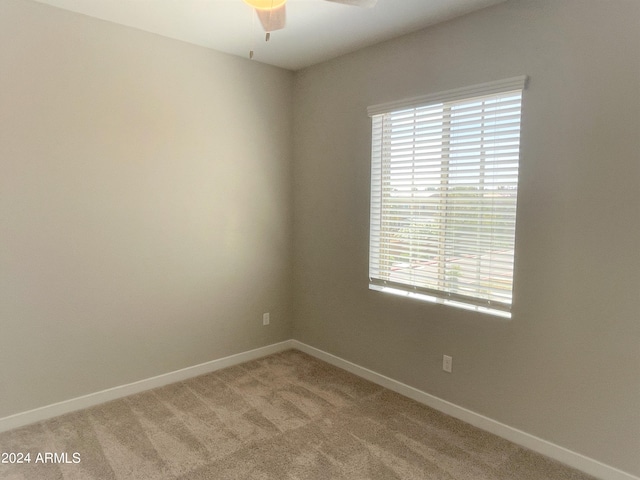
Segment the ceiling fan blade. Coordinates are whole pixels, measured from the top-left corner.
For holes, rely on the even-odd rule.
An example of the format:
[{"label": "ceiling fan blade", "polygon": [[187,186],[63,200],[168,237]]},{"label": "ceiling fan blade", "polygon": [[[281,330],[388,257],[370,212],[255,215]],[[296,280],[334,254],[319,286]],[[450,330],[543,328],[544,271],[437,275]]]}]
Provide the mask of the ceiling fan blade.
[{"label": "ceiling fan blade", "polygon": [[281,6],[273,9],[265,10],[255,9],[256,12],[265,31],[270,32],[285,28],[286,21],[286,5]]},{"label": "ceiling fan blade", "polygon": [[350,5],[362,7],[373,7],[377,4],[377,0],[326,0],[333,2],[348,5]]}]

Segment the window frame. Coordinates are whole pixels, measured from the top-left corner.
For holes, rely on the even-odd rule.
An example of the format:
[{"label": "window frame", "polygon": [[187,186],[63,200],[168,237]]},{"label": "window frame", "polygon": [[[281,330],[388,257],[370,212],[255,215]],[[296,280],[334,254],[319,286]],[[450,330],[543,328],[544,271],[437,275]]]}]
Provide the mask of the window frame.
[{"label": "window frame", "polygon": [[[523,99],[528,77],[520,76],[511,78],[378,105],[370,106],[367,111],[372,120],[372,155],[369,251],[369,289],[376,290],[416,298],[422,300],[458,307],[510,318],[513,294],[513,276],[515,260],[515,229],[520,150],[521,115]],[[512,252],[510,259],[510,296],[508,301],[500,301],[467,294],[461,295],[451,290],[428,288],[424,285],[416,285],[420,281],[414,280],[400,282],[379,277],[390,276],[391,268],[380,268],[380,259],[383,255],[380,238],[383,228],[379,227],[383,214],[383,193],[390,191],[388,186],[383,188],[383,162],[390,162],[390,158],[383,158],[385,149],[382,116],[398,115],[413,109],[443,105],[441,139],[450,134],[453,128],[450,124],[446,126],[444,109],[458,102],[471,102],[483,97],[504,95],[506,94],[520,95],[517,125],[518,136],[515,173],[516,192],[513,196],[513,235],[511,241]],[[452,236],[445,228],[440,233],[447,241],[441,240],[435,244],[448,245]],[[444,197],[450,195],[452,183],[447,180],[443,187]],[[441,154],[438,165],[445,170],[448,160]],[[447,221],[447,214],[437,216],[439,221]],[[412,253],[405,254],[408,260],[415,260]],[[484,206],[487,202],[480,201],[473,205]],[[409,234],[410,241],[414,241],[417,235]],[[415,183],[410,183],[411,188],[415,190]],[[444,264],[448,260],[437,258]],[[475,287],[475,292],[479,291],[479,283]],[[479,161],[479,165],[484,165],[484,159]],[[442,140],[440,144],[445,145],[446,141]],[[479,256],[475,261],[482,262]],[[390,241],[383,242],[388,246]],[[486,191],[478,188],[479,192]]]}]

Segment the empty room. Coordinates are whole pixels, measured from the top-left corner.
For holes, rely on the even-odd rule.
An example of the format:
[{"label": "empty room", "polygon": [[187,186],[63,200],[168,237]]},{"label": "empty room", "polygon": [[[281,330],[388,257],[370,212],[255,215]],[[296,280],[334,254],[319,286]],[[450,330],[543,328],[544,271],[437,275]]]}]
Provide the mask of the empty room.
[{"label": "empty room", "polygon": [[640,1],[634,0],[209,0],[0,0],[0,479],[249,479],[640,480]]}]

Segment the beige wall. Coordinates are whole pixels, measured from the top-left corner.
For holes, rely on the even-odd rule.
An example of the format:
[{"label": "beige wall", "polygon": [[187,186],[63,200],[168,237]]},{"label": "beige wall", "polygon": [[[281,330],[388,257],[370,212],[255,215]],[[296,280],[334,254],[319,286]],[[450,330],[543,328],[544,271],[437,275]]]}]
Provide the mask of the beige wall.
[{"label": "beige wall", "polygon": [[[0,0],[0,417],[160,374],[291,338],[291,99],[293,73],[23,0]],[[262,312],[271,311],[271,326],[262,328]]]},{"label": "beige wall", "polygon": [[[640,112],[640,3],[634,0],[512,0],[451,22],[301,71],[295,81],[294,338],[509,425],[634,474],[640,474]],[[513,317],[510,321],[367,290],[370,134],[366,106],[524,74],[531,76],[524,98]],[[453,355],[453,375],[441,371],[442,354]]]}]

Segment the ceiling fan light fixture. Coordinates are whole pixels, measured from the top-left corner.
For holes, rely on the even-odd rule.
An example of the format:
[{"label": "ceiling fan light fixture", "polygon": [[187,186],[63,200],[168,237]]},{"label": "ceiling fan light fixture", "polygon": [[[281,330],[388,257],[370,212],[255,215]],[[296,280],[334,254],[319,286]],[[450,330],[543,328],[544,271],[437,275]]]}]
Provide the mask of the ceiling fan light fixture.
[{"label": "ceiling fan light fixture", "polygon": [[276,9],[284,5],[287,0],[244,0],[245,3],[258,10],[271,10]]}]

